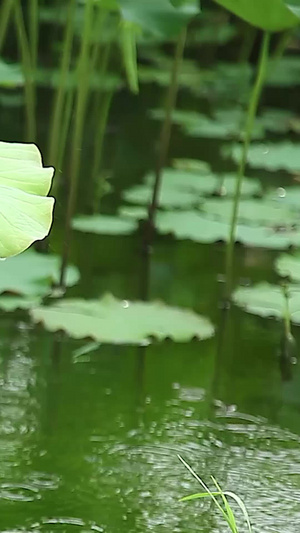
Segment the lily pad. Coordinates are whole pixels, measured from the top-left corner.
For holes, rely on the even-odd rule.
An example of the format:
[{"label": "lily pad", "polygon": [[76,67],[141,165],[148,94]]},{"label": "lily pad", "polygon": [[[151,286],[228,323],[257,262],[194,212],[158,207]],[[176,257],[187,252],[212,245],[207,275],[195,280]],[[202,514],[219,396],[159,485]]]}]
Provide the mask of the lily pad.
[{"label": "lily pad", "polygon": [[54,202],[53,198],[46,197],[49,191],[54,170],[53,168],[44,168],[42,164],[41,155],[37,147],[32,144],[21,144],[0,142],[0,192],[1,196],[0,213],[0,257],[4,258],[20,253],[30,246],[36,240],[43,239],[49,232],[51,225]]},{"label": "lily pad", "polygon": [[[282,288],[278,286],[269,284],[264,282],[252,287],[241,287],[236,290],[233,296],[233,301],[247,312],[264,317],[284,318],[286,305],[285,299]],[[295,323],[300,324],[300,288],[296,286],[291,286],[289,289],[289,308],[291,316],[291,320]]]},{"label": "lily pad", "polygon": [[[157,228],[160,233],[165,234],[172,234],[179,239],[189,239],[201,243],[211,243],[219,241],[227,242],[230,228],[228,223],[219,220],[215,220],[194,211],[158,212],[157,221]],[[283,230],[264,226],[253,226],[238,224],[236,232],[236,241],[248,246],[282,250],[292,246],[296,247],[300,245],[300,234],[299,229],[287,228]]]},{"label": "lily pad", "polygon": [[[170,187],[163,182],[162,185],[159,196],[159,206],[166,209],[175,208],[179,208],[183,209],[189,207],[198,206],[202,200],[195,193],[187,190],[180,190]],[[130,203],[144,205],[149,205],[151,201],[153,188],[148,185],[138,185],[129,189],[123,193],[123,198]]]},{"label": "lily pad", "polygon": [[141,302],[121,301],[108,294],[100,300],[91,300],[73,299],[60,301],[50,307],[39,307],[31,310],[31,316],[35,323],[42,322],[47,330],[52,332],[62,330],[77,339],[82,338],[91,338],[102,343],[127,344],[144,344],[149,342],[153,337],[160,341],[170,338],[178,342],[186,342],[195,337],[200,340],[213,336],[214,328],[208,319],[196,314],[192,310],[168,307],[160,302],[145,303]]},{"label": "lily pad", "polygon": [[[236,186],[236,173],[230,173],[215,175],[210,171],[206,172],[200,168],[198,172],[195,162],[194,167],[189,170],[170,169],[164,168],[162,185],[164,190],[190,191],[202,195],[211,195],[215,193],[220,193],[223,195],[234,195]],[[249,196],[261,193],[262,189],[259,181],[252,178],[244,177],[242,187],[242,196]],[[152,172],[146,175],[144,180],[148,186],[153,187],[155,177]]]},{"label": "lily pad", "polygon": [[298,86],[300,83],[300,69],[299,58],[296,54],[295,56],[285,56],[278,60],[270,60],[268,67],[268,75],[266,80],[266,84],[272,86],[279,87],[283,87]]},{"label": "lily pad", "polygon": [[94,215],[92,216],[79,216],[73,219],[72,226],[75,230],[84,232],[88,233],[92,233],[108,235],[125,235],[130,234],[137,229],[137,225],[135,221],[120,217],[115,216],[101,215]]},{"label": "lily pad", "polygon": [[[252,167],[259,168],[263,168],[269,171],[285,170],[292,173],[296,173],[300,171],[300,144],[287,141],[279,143],[251,143],[248,153],[248,164]],[[241,155],[241,145],[235,145],[232,150],[232,155],[235,160],[239,162]],[[228,153],[227,146],[224,151],[224,154]]]},{"label": "lily pad", "polygon": [[[242,199],[239,204],[238,218],[238,222],[243,224],[243,223],[251,226],[260,225],[273,228],[282,228],[296,224],[300,225],[300,212],[294,211],[287,205],[262,199]],[[207,199],[201,208],[205,212],[214,217],[220,220],[225,220],[226,222],[230,222],[232,214],[233,204],[233,200],[225,199]]]},{"label": "lily pad", "polygon": [[267,192],[265,196],[266,200],[270,200],[288,208],[292,208],[298,210],[300,205],[300,186],[290,186],[285,188],[283,187],[279,187],[276,189],[272,189]]},{"label": "lily pad", "polygon": [[27,310],[38,306],[41,302],[41,298],[37,297],[8,296],[0,296],[0,309],[5,312],[12,312],[18,309],[23,310]]},{"label": "lily pad", "polygon": [[278,274],[283,277],[288,277],[294,282],[300,283],[300,254],[296,253],[295,255],[283,254],[279,256],[276,260],[275,264],[275,268]]},{"label": "lily pad", "polygon": [[[51,292],[51,285],[58,282],[60,271],[61,257],[48,254],[41,254],[31,249],[22,254],[8,259],[0,263],[0,293],[6,292],[10,292],[17,295],[38,296],[42,296]],[[77,268],[71,265],[67,268],[66,281],[66,285],[71,286],[77,283],[80,276]]]},{"label": "lily pad", "polygon": [[294,113],[288,110],[282,109],[272,108],[268,108],[263,111],[263,113],[256,119],[265,129],[275,133],[283,134],[292,129],[292,121],[295,117]]}]

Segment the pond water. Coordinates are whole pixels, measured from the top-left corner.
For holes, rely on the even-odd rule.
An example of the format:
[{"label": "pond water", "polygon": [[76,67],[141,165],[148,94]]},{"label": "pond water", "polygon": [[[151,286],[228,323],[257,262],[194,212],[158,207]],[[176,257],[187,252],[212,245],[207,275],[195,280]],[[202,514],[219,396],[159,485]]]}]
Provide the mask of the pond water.
[{"label": "pond water", "polygon": [[[237,493],[245,501],[256,533],[295,533],[300,526],[300,367],[285,368],[279,357],[281,327],[277,322],[253,317],[235,308],[225,313],[218,307],[223,286],[218,279],[223,270],[226,249],[220,244],[207,246],[160,236],[155,242],[151,268],[151,298],[164,300],[168,304],[189,307],[210,317],[218,327],[218,336],[207,341],[178,344],[168,342],[142,347],[99,346],[94,352],[80,354],[85,342],[71,340],[66,335],[46,333],[41,327],[33,327],[25,314],[2,315],[0,319],[0,533],[89,533],[93,531],[111,533],[182,532],[222,533],[227,527],[209,501],[179,502],[180,497],[200,489],[179,461],[178,454],[191,464],[206,483],[210,484],[210,475],[215,476],[223,488]],[[73,240],[71,258],[81,271],[81,282],[67,293],[72,296],[96,297],[106,291],[124,299],[139,298],[141,270],[139,237],[106,237],[77,233]],[[161,92],[147,88],[138,100],[123,93],[116,99],[110,123],[105,158],[114,170],[116,191],[104,206],[108,210],[118,204],[120,190],[137,181],[152,163],[157,127],[146,118],[146,107],[152,107],[160,100]],[[239,276],[256,280],[270,279],[270,267],[274,253],[237,247],[236,258]],[[218,166],[213,142],[186,141],[175,131],[171,156],[203,157]],[[20,112],[11,110],[3,115],[1,126],[8,139],[22,140]],[[58,252],[62,239],[63,202],[58,202],[51,249]],[[41,143],[48,126],[48,92],[44,90],[39,94]],[[87,138],[83,155],[85,171],[89,170],[89,147],[92,140]],[[295,328],[296,341],[300,343],[300,332]],[[85,205],[84,192],[81,196],[81,208]]]}]

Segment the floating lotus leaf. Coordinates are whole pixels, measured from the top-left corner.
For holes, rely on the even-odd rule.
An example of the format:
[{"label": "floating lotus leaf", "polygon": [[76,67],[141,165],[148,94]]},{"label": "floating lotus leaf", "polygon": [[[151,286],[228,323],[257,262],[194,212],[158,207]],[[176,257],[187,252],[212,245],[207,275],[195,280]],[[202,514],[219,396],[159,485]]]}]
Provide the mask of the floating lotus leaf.
[{"label": "floating lotus leaf", "polygon": [[54,170],[50,168],[43,168],[40,152],[35,145],[0,142],[0,192],[1,196],[0,213],[0,257],[4,258],[20,253],[30,246],[34,241],[42,239],[48,234],[52,221],[52,213],[55,199],[46,197],[49,191]]},{"label": "floating lotus leaf", "polygon": [[258,117],[257,121],[261,126],[270,131],[274,133],[278,133],[283,134],[292,129],[292,119],[296,116],[291,111],[283,109],[272,108],[268,108],[263,111],[263,113]]},{"label": "floating lotus leaf", "polygon": [[195,29],[193,32],[192,28],[188,36],[188,45],[192,46],[197,45],[214,44],[223,45],[232,40],[237,34],[237,28],[232,24],[224,23],[222,20],[222,24],[217,22],[214,24],[211,23],[200,28]]},{"label": "floating lotus leaf", "polygon": [[127,206],[121,206],[118,211],[121,218],[126,218],[137,221],[144,220],[148,217],[148,206],[129,206],[125,205]]},{"label": "floating lotus leaf", "polygon": [[[233,301],[247,312],[264,317],[284,318],[286,310],[286,303],[282,288],[279,286],[269,284],[264,282],[252,287],[241,287],[236,290],[233,296]],[[296,286],[291,286],[289,289],[289,308],[291,316],[291,320],[295,323],[300,324],[300,289]]]},{"label": "floating lotus leaf", "polygon": [[295,56],[284,56],[279,60],[275,59],[269,61],[268,70],[268,75],[266,80],[266,84],[271,86],[280,87],[285,87],[296,86],[300,84],[300,69],[299,58],[296,54]]},{"label": "floating lotus leaf", "polygon": [[[211,171],[206,172],[205,169],[201,170],[196,168],[196,163],[193,163],[194,167],[186,170],[174,169],[164,169],[162,184],[163,190],[191,191],[200,195],[210,195],[215,193],[219,193],[223,195],[234,195],[236,186],[236,173],[229,173],[217,175],[212,174]],[[250,178],[244,178],[242,186],[242,196],[249,196],[261,193],[261,186],[258,180]],[[144,180],[148,186],[153,187],[155,177],[153,173],[149,173]],[[177,160],[176,166],[180,165]]]},{"label": "floating lotus leaf", "polygon": [[[263,199],[242,199],[239,204],[238,221],[243,224],[252,225],[264,225],[273,228],[282,228],[296,224],[300,225],[300,211],[293,211],[290,206],[277,202],[273,202]],[[202,210],[212,216],[220,220],[225,220],[226,222],[230,222],[232,214],[233,204],[233,200],[225,199],[207,199],[201,207]]]},{"label": "floating lotus leaf", "polygon": [[[184,132],[188,135],[193,137],[216,138],[223,139],[230,138],[234,138],[238,139],[242,136],[245,119],[244,111],[240,107],[235,107],[231,109],[217,110],[212,117],[194,111],[182,110],[174,110],[172,114],[172,121],[183,128]],[[265,129],[262,122],[257,121],[254,128],[252,137],[258,139],[263,138]],[[152,118],[163,120],[166,112],[162,109],[155,109],[151,111]]]},{"label": "floating lotus leaf", "polygon": [[26,296],[28,297],[6,296],[0,296],[0,309],[5,312],[12,312],[18,309],[23,310],[27,310],[38,306],[41,302],[41,298],[36,297],[32,297]]},{"label": "floating lotus leaf", "polygon": [[91,216],[79,216],[73,219],[72,226],[75,230],[84,232],[88,233],[92,233],[110,235],[126,235],[131,233],[136,230],[137,226],[135,221],[124,218],[112,216],[104,215],[93,215]]},{"label": "floating lotus leaf", "polygon": [[[184,208],[196,206],[200,205],[201,199],[194,192],[172,188],[165,186],[163,181],[159,196],[159,206],[166,209],[175,208]],[[146,185],[138,185],[129,189],[123,193],[123,198],[128,202],[143,205],[148,205],[151,203],[153,187]]]},{"label": "floating lotus leaf", "polygon": [[300,281],[300,254],[298,253],[293,255],[287,254],[283,254],[278,257],[275,263],[275,268],[278,274],[284,277],[289,277],[293,281],[299,283]]},{"label": "floating lotus leaf", "polygon": [[150,341],[152,337],[161,341],[171,337],[174,341],[183,342],[188,341],[195,337],[199,339],[205,339],[211,337],[214,333],[214,328],[208,319],[198,315],[190,310],[168,307],[160,302],[147,303],[143,302],[132,302],[117,300],[111,295],[106,295],[100,300],[87,300],[77,299],[63,300],[49,307],[39,307],[30,311],[34,322],[42,322],[47,330],[52,332],[62,330],[66,332],[73,338],[90,338],[103,343],[126,344],[144,344]]},{"label": "floating lotus leaf", "polygon": [[275,202],[280,205],[284,206],[288,209],[293,208],[294,210],[298,210],[300,206],[300,185],[296,185],[294,186],[290,186],[285,188],[283,187],[279,187],[276,189],[272,189],[267,192],[265,196],[266,200],[270,200],[274,203]]},{"label": "floating lotus leaf", "polygon": [[211,169],[209,164],[205,161],[200,160],[196,159],[176,158],[172,161],[174,168],[181,170],[193,172],[203,174],[203,175],[211,173]]},{"label": "floating lotus leaf", "polygon": [[[300,171],[300,144],[293,143],[289,141],[285,141],[280,143],[252,143],[248,152],[248,164],[252,167],[265,169],[271,171],[285,170],[292,173],[296,173]],[[235,145],[232,150],[233,158],[237,161],[239,161],[241,156],[241,145]],[[224,153],[229,153],[226,149]]]},{"label": "floating lotus leaf", "polygon": [[[9,292],[19,295],[36,296],[45,295],[51,291],[51,285],[59,281],[61,258],[58,256],[47,254],[42,254],[30,249],[22,254],[8,259],[4,261],[0,262],[0,293]],[[78,269],[73,266],[69,266],[66,275],[66,285],[70,286],[76,284],[80,277]]]},{"label": "floating lotus leaf", "polygon": [[[190,239],[196,242],[205,243],[211,243],[219,241],[227,242],[230,228],[228,223],[219,220],[215,220],[194,211],[171,211],[158,213],[157,218],[157,228],[160,233],[165,234],[172,234],[179,239]],[[300,231],[295,228],[287,228],[283,230],[264,226],[252,226],[239,224],[237,227],[236,234],[236,241],[248,246],[265,248],[283,250],[291,246],[300,246]]]},{"label": "floating lotus leaf", "polygon": [[9,64],[1,60],[0,61],[0,86],[9,89],[14,89],[24,85],[24,77],[21,68],[19,64]]}]

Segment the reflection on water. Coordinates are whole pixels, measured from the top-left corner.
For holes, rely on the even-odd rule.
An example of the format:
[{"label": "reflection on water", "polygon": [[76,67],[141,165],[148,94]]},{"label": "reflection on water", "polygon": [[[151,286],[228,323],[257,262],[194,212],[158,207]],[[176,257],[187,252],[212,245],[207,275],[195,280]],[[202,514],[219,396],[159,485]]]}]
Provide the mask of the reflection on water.
[{"label": "reflection on water", "polygon": [[278,327],[235,311],[234,321],[229,322],[226,340],[229,344],[218,357],[218,367],[216,376],[216,340],[180,345],[168,343],[144,349],[142,366],[140,349],[101,346],[80,364],[74,364],[74,353],[81,345],[65,338],[56,339],[38,329],[19,328],[14,319],[6,319],[1,327],[0,502],[0,532],[71,533],[165,531],[183,532],[198,530],[205,533],[224,533],[224,523],[209,501],[179,503],[179,497],[199,489],[176,456],[181,454],[208,483],[212,473],[224,488],[235,491],[245,500],[256,532],[295,532],[300,524],[300,435],[298,369],[290,383],[281,383],[278,361],[273,354]]}]

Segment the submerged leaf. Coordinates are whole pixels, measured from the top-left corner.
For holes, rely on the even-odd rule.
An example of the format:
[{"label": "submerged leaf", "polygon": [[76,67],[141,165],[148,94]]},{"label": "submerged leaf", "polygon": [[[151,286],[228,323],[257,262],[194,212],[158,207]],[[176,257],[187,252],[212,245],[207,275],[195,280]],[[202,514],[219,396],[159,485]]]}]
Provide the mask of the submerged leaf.
[{"label": "submerged leaf", "polygon": [[50,307],[39,307],[31,311],[31,316],[35,322],[42,322],[47,330],[52,331],[64,330],[71,336],[75,338],[85,338],[89,337],[100,342],[119,344],[143,344],[150,341],[152,337],[161,341],[171,337],[174,341],[183,342],[188,341],[197,336],[198,340],[211,337],[214,333],[214,329],[209,320],[196,314],[190,310],[168,307],[160,302],[147,303],[143,302],[132,302],[117,300],[111,295],[106,295],[100,300],[82,300],[78,299],[61,301]]},{"label": "submerged leaf", "polygon": [[54,170],[53,168],[44,168],[42,164],[41,155],[37,147],[32,144],[21,144],[0,142],[0,193],[1,197],[0,210],[0,257],[4,258],[19,254],[27,248],[36,240],[42,239],[48,234],[52,221],[52,215],[54,203],[54,198],[44,197],[49,191]]}]

